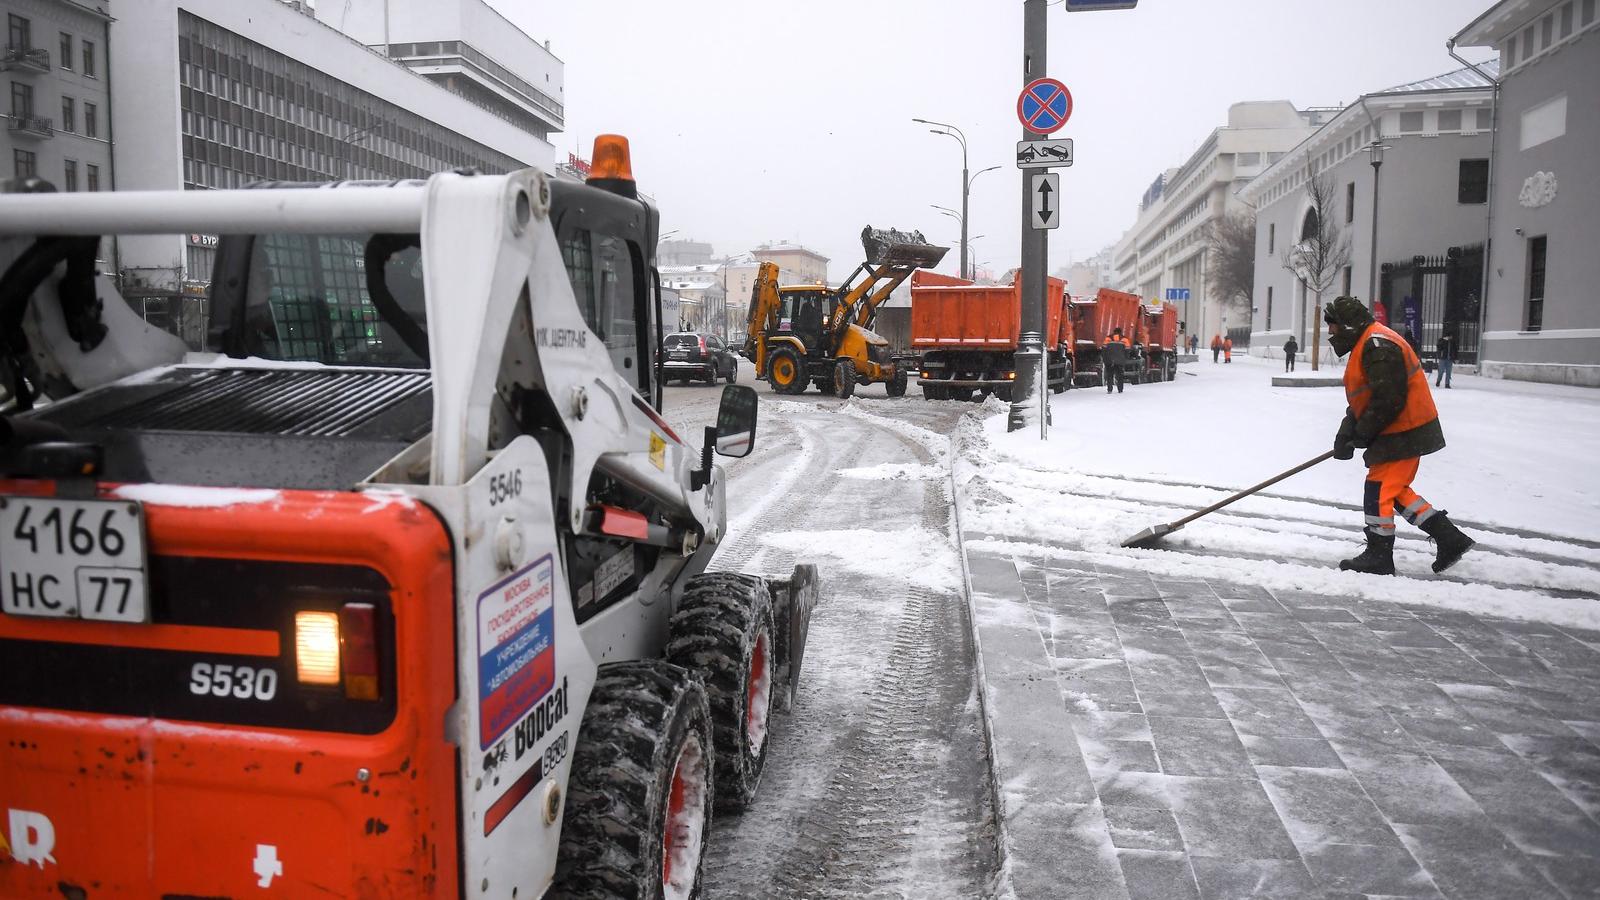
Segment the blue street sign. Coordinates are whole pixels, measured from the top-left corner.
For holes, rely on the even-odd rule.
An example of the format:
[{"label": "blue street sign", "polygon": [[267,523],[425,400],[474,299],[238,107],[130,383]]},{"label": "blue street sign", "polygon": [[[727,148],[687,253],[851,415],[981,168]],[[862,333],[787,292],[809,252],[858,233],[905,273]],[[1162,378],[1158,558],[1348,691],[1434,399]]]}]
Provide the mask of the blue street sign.
[{"label": "blue street sign", "polygon": [[1190,299],[1190,288],[1167,288],[1165,294],[1165,299],[1171,301],[1186,301]]},{"label": "blue street sign", "polygon": [[1137,0],[1066,0],[1066,10],[1071,11],[1092,11],[1136,8]]}]

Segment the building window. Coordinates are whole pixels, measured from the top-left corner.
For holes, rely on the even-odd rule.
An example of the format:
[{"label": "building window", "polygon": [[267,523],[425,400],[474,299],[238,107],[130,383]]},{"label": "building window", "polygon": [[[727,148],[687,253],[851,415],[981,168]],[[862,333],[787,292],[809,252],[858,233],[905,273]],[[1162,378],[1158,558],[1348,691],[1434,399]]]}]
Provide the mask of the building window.
[{"label": "building window", "polygon": [[97,105],[94,103],[85,102],[84,107],[84,135],[91,138],[97,136]]},{"label": "building window", "polygon": [[64,95],[61,99],[61,110],[62,120],[60,124],[60,129],[68,133],[76,131],[76,111],[74,98]]},{"label": "building window", "polygon": [[1275,223],[1269,223],[1267,247],[1267,253],[1270,257],[1275,251],[1275,235],[1276,227]]},{"label": "building window", "polygon": [[24,50],[31,49],[31,23],[29,19],[13,14],[8,14],[8,49],[15,50]]},{"label": "building window", "polygon": [[86,76],[91,77],[96,77],[97,73],[96,69],[95,46],[93,42],[85,40],[81,42],[82,73]]},{"label": "building window", "polygon": [[1342,285],[1341,296],[1351,296],[1352,280],[1352,266],[1347,265],[1343,267],[1341,279]]},{"label": "building window", "polygon": [[62,31],[59,36],[60,41],[59,60],[60,67],[64,69],[71,70],[73,61],[73,38],[71,34]]},{"label": "building window", "polygon": [[92,164],[86,165],[86,187],[89,192],[97,192],[100,188],[99,166]]},{"label": "building window", "polygon": [[1269,332],[1272,328],[1273,296],[1273,286],[1268,286],[1267,290],[1265,316],[1265,321],[1264,330]]},{"label": "building window", "polygon": [[1420,110],[1410,112],[1401,112],[1399,119],[1399,132],[1404,133],[1419,133],[1423,131],[1424,123],[1424,113]]},{"label": "building window", "polygon": [[1488,197],[1489,163],[1487,159],[1464,159],[1459,162],[1458,202],[1462,204],[1486,204]]},{"label": "building window", "polygon": [[1462,123],[1463,110],[1439,110],[1436,131],[1441,132],[1460,132]]},{"label": "building window", "polygon": [[1542,327],[1542,311],[1545,294],[1547,235],[1528,238],[1528,285],[1525,315],[1525,331],[1540,331]]},{"label": "building window", "polygon": [[1356,197],[1356,186],[1354,182],[1348,182],[1345,201],[1346,211],[1345,222],[1348,224],[1354,222],[1354,208]]},{"label": "building window", "polygon": [[1563,94],[1523,111],[1521,119],[1520,150],[1525,150],[1560,137],[1566,133],[1567,95]]},{"label": "building window", "polygon": [[36,154],[31,151],[16,149],[13,154],[14,164],[14,176],[18,179],[32,177],[36,174]]},{"label": "building window", "polygon": [[18,82],[11,82],[11,114],[14,119],[18,119],[32,116],[34,112],[33,107],[33,86]]},{"label": "building window", "polygon": [[66,192],[74,192],[78,190],[78,179],[77,162],[67,158],[64,162],[64,174],[63,187]]}]

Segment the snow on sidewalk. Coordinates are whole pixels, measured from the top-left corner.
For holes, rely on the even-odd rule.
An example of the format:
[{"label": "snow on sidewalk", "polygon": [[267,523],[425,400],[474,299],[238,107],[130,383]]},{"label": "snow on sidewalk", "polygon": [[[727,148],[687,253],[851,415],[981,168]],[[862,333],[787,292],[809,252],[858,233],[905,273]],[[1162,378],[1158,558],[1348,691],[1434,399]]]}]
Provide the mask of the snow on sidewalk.
[{"label": "snow on sidewalk", "polygon": [[1331,460],[1167,536],[1155,550],[1123,550],[1120,542],[1147,527],[1171,521],[1325,451],[1345,406],[1340,388],[1273,388],[1269,382],[1282,363],[1238,355],[1232,364],[1189,363],[1174,382],[1134,386],[1118,395],[1082,388],[1052,398],[1054,426],[1043,443],[1033,428],[1008,435],[998,404],[982,423],[970,419],[957,436],[956,466],[965,531],[991,549],[1133,566],[1159,576],[1240,581],[1275,590],[1298,590],[1402,602],[1587,628],[1600,628],[1600,473],[1588,458],[1600,441],[1600,391],[1457,376],[1452,390],[1434,390],[1449,447],[1424,459],[1415,488],[1463,525],[1481,545],[1442,577],[1430,574],[1432,547],[1416,529],[1402,523],[1395,558],[1403,578],[1385,579],[1337,571],[1337,561],[1360,548],[1362,464]]}]

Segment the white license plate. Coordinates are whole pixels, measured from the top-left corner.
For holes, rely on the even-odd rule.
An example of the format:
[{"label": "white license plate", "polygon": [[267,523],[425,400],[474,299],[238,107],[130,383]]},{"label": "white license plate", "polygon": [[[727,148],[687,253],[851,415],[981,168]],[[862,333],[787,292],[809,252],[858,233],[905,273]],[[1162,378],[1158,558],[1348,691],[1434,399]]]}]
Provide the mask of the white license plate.
[{"label": "white license plate", "polygon": [[0,611],[13,615],[132,622],[149,622],[144,516],[141,505],[129,501],[72,500],[8,497],[0,499]]}]

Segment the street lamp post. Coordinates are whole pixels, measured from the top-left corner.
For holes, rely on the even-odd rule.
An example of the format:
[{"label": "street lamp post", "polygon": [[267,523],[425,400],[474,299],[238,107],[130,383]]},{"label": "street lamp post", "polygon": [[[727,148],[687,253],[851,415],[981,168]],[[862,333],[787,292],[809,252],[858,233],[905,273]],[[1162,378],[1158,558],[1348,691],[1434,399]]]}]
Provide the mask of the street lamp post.
[{"label": "street lamp post", "polygon": [[1383,145],[1380,134],[1366,147],[1374,173],[1374,185],[1369,264],[1369,305],[1374,308],[1378,301],[1377,292],[1377,277],[1379,266],[1377,255],[1378,225],[1379,179],[1384,151],[1390,147]]},{"label": "street lamp post", "polygon": [[961,146],[963,160],[961,182],[962,206],[960,216],[962,239],[960,250],[960,270],[962,277],[966,277],[968,262],[967,220],[968,216],[970,182],[969,177],[967,143],[960,129],[952,125],[913,117],[912,122],[938,127],[930,128],[931,133],[948,135],[958,140]]}]

